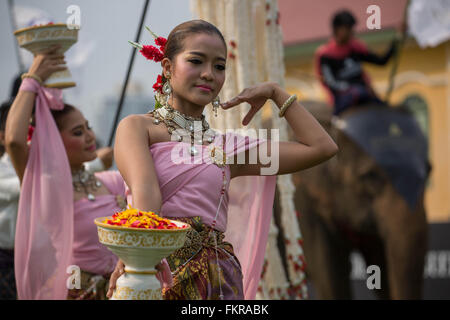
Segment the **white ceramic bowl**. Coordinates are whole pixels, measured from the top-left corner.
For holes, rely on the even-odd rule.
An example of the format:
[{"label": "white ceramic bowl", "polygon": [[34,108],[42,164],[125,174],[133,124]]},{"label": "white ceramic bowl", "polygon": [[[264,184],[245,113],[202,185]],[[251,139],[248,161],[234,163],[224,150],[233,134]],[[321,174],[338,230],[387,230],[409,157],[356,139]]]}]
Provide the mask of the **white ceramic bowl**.
[{"label": "white ceramic bowl", "polygon": [[155,277],[156,273],[155,266],[164,258],[183,246],[186,239],[186,234],[191,229],[190,225],[182,222],[170,220],[179,227],[186,226],[186,228],[180,229],[145,229],[115,226],[104,223],[105,219],[111,219],[111,217],[101,217],[94,220],[98,230],[99,241],[103,244],[123,261],[125,265],[125,273],[117,280],[116,287],[113,297],[114,300],[152,300],[161,299],[161,290],[159,281]]},{"label": "white ceramic bowl", "polygon": [[136,271],[145,271],[152,270],[156,264],[176,250],[182,247],[185,241],[187,232],[190,228],[189,224],[177,221],[170,220],[179,227],[186,226],[186,228],[180,229],[146,229],[115,226],[102,222],[106,219],[112,219],[112,217],[102,217],[94,220],[98,229],[99,241],[106,246],[125,263],[127,270]]}]

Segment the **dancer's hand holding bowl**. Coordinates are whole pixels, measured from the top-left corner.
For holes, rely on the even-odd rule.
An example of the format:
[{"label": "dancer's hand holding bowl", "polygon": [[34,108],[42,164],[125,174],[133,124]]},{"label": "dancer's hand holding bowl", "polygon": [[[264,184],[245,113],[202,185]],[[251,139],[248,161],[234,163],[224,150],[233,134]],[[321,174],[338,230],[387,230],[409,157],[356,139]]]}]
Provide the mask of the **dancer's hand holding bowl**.
[{"label": "dancer's hand holding bowl", "polygon": [[62,71],[67,69],[66,63],[64,55],[58,52],[59,46],[55,46],[51,48],[40,53],[35,56],[32,64],[28,71],[28,74],[36,75],[44,82],[53,73],[58,71]]}]

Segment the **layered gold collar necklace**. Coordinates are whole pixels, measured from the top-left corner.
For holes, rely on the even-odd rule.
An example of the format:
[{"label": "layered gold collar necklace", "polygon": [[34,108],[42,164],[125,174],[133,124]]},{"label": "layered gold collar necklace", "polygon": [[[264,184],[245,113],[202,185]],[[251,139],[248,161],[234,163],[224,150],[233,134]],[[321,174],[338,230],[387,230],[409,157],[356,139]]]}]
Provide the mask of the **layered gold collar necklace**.
[{"label": "layered gold collar necklace", "polygon": [[[174,135],[176,141],[182,142],[184,133],[180,132],[177,132],[177,126],[189,133],[191,142],[190,152],[191,156],[197,155],[198,151],[195,145],[202,145],[205,143],[211,144],[214,140],[216,133],[211,129],[203,114],[201,117],[193,117],[185,115],[168,105],[166,105],[148,113],[154,117],[154,124],[158,124],[162,122],[167,126],[168,131],[171,136]],[[201,133],[198,127],[199,122],[201,125]]]}]

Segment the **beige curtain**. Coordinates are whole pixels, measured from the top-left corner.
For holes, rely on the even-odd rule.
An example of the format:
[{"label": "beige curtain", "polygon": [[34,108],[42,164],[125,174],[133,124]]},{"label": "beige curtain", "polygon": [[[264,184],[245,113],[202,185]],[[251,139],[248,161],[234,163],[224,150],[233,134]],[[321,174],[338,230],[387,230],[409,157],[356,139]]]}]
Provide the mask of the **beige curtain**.
[{"label": "beige curtain", "polygon": [[[225,101],[232,98],[245,88],[261,82],[270,81],[276,82],[284,86],[284,69],[282,35],[279,23],[278,5],[276,0],[191,0],[191,10],[195,18],[203,19],[214,24],[222,31],[228,46],[228,57],[226,73],[226,81],[220,95],[221,101]],[[291,175],[283,175],[278,177],[277,182],[282,213],[281,218],[281,226],[284,232],[285,239],[289,282],[284,272],[281,258],[277,245],[278,230],[272,219],[271,223],[263,273],[257,298],[264,299],[287,299],[291,298],[302,299],[308,298],[303,264],[304,258],[301,244],[302,238],[298,225],[293,200],[294,187]],[[242,119],[250,108],[246,103],[231,110],[224,111],[219,110],[217,118],[210,114],[206,114],[212,127],[221,130],[242,128]],[[278,107],[271,102],[266,105],[249,124],[247,128],[262,128],[262,120],[272,118],[271,127],[279,129],[280,141],[288,138],[285,118],[278,118]]]}]

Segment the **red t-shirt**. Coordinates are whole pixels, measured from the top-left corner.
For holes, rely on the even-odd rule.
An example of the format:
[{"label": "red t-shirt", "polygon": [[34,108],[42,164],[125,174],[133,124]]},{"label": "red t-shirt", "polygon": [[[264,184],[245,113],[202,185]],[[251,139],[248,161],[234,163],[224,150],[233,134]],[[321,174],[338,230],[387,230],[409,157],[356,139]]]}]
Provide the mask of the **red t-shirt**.
[{"label": "red t-shirt", "polygon": [[315,57],[315,70],[319,79],[328,92],[331,102],[334,102],[334,95],[344,91],[353,84],[360,84],[371,88],[369,79],[361,67],[361,61],[370,61],[375,55],[369,52],[365,44],[354,38],[344,45],[338,45],[333,38],[327,43],[321,46],[316,50]]}]

